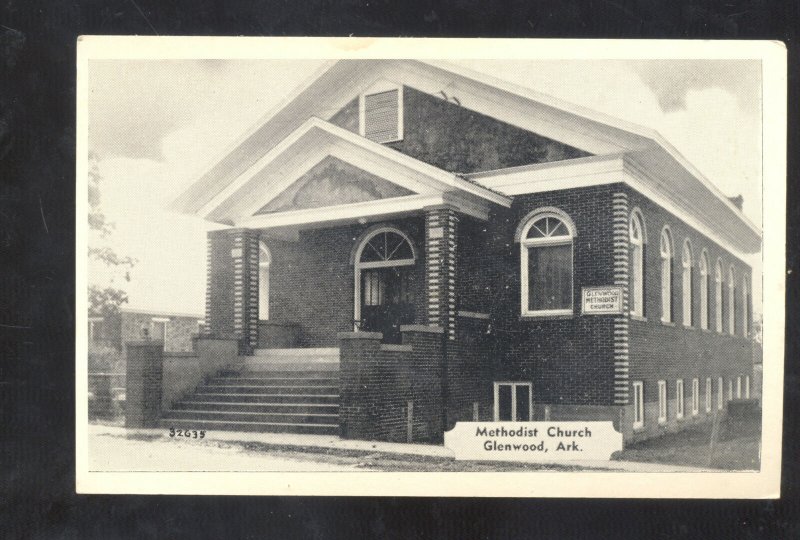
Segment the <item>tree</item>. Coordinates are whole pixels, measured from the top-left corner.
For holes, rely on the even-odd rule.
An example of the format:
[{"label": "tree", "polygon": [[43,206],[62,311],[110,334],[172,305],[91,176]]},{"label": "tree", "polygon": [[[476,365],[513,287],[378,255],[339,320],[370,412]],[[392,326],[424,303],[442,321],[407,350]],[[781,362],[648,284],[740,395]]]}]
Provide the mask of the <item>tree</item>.
[{"label": "tree", "polygon": [[94,152],[89,152],[88,190],[89,208],[88,219],[90,234],[88,255],[90,262],[94,262],[105,268],[105,272],[91,272],[92,277],[105,281],[105,285],[91,284],[88,291],[89,311],[90,316],[97,316],[108,317],[118,314],[121,305],[128,302],[127,293],[116,285],[121,281],[130,282],[130,271],[137,261],[130,257],[118,255],[114,249],[109,244],[110,236],[114,229],[114,224],[108,221],[102,209],[101,202],[101,185],[103,180],[99,170],[99,156]]}]

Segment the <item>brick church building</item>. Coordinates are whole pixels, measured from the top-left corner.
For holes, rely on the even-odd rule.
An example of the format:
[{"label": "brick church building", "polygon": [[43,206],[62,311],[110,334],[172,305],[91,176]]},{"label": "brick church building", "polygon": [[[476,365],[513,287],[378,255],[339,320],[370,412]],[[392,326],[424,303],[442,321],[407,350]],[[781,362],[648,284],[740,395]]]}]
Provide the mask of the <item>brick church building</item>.
[{"label": "brick church building", "polygon": [[351,438],[438,442],[457,420],[612,420],[629,442],[708,420],[731,400],[750,397],[753,373],[751,275],[745,256],[760,251],[760,231],[743,216],[740,200],[730,200],[656,132],[445,63],[410,60],[345,60],[328,63],[253,129],[173,203],[174,210],[230,227],[209,232],[205,327],[198,341],[232,340],[229,358],[210,363],[216,371],[164,401],[161,422],[184,422],[220,428],[332,433]]}]

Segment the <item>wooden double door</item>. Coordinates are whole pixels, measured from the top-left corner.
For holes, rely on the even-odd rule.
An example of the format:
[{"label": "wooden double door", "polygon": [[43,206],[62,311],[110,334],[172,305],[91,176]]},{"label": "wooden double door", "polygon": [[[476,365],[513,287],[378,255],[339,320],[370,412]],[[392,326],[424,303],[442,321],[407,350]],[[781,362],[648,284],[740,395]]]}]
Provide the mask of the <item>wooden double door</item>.
[{"label": "wooden double door", "polygon": [[413,271],[414,266],[394,266],[396,267],[374,268],[361,270],[361,327],[363,331],[382,332],[384,343],[401,343],[400,326],[415,323],[415,313],[416,277]]}]

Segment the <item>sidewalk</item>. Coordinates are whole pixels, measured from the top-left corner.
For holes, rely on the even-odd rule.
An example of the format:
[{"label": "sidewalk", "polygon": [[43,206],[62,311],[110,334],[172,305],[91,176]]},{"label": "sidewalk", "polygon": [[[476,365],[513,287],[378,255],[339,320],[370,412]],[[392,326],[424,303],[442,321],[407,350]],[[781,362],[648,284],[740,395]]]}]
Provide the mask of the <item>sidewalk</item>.
[{"label": "sidewalk", "polygon": [[[222,431],[207,432],[203,440],[206,444],[215,442],[245,445],[279,449],[294,449],[309,454],[318,453],[323,454],[338,453],[371,455],[382,454],[394,456],[422,457],[447,461],[453,460],[453,453],[443,446],[372,441],[346,440],[334,436],[322,435],[305,435],[278,433],[265,433]],[[556,465],[596,470],[643,473],[688,472],[724,472],[717,469],[710,469],[664,464],[608,460],[606,461],[572,461],[552,462]],[[95,437],[105,435],[114,437],[150,439],[154,441],[169,439],[167,431],[163,429],[129,429],[118,427],[93,424],[89,426],[89,437]],[[504,462],[490,462],[500,468]],[[513,462],[516,467],[520,466],[521,462]]]}]

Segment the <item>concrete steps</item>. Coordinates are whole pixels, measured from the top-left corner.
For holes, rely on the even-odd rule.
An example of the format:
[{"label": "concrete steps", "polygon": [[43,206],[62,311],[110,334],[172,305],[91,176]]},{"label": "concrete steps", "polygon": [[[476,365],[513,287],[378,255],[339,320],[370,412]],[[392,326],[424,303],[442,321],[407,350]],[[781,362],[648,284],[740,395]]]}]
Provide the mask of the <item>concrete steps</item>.
[{"label": "concrete steps", "polygon": [[260,349],[252,356],[240,357],[237,365],[229,367],[197,387],[193,393],[163,412],[161,426],[187,429],[226,430],[335,435],[339,433],[339,381],[338,377],[339,349]]}]

